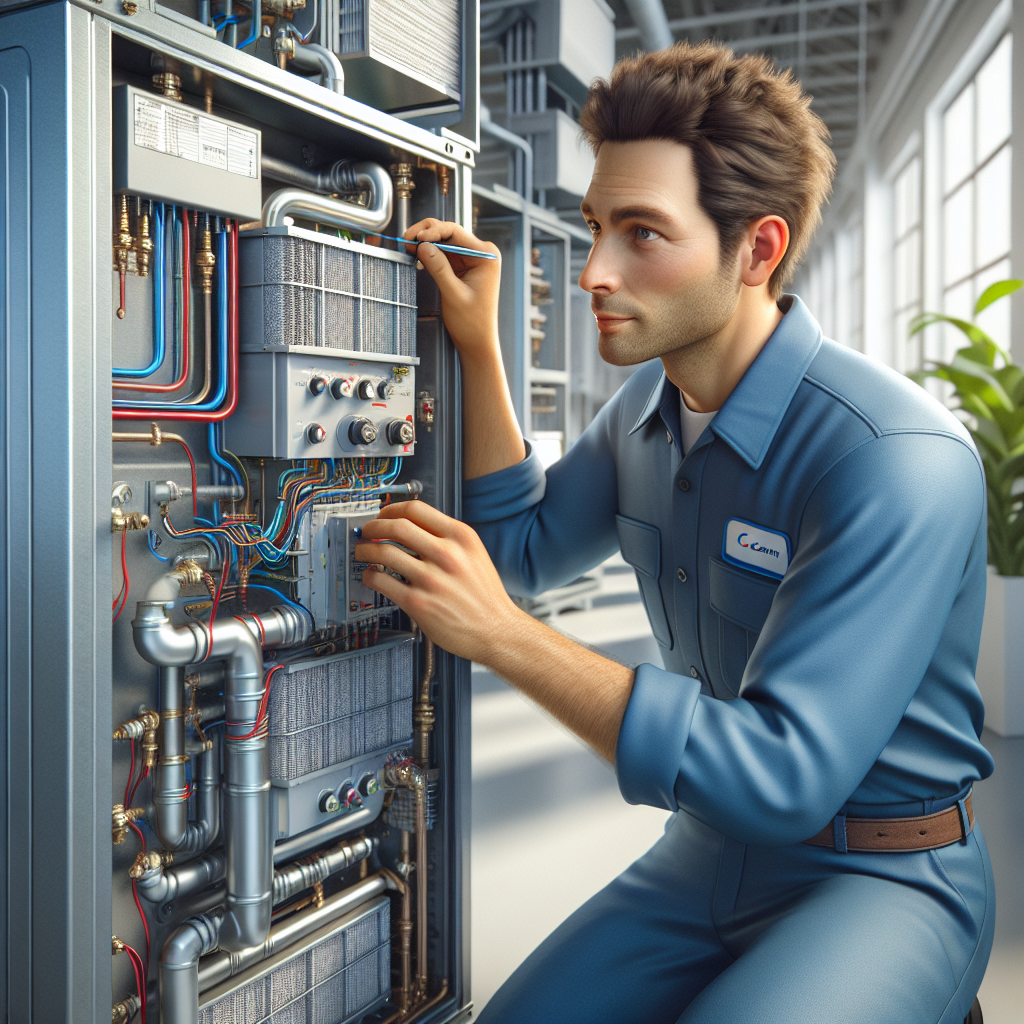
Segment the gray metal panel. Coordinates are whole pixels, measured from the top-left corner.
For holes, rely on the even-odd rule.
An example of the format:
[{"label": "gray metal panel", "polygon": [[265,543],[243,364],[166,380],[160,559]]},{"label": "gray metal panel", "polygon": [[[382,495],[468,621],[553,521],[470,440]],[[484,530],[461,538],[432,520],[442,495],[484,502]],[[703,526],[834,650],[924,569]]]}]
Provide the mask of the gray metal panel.
[{"label": "gray metal panel", "polygon": [[[113,90],[113,183],[115,191],[132,193],[156,200],[200,209],[245,221],[259,220],[263,208],[260,170],[261,132],[216,116],[203,113],[191,107],[124,84]],[[144,127],[136,123],[136,108],[140,101],[152,108],[195,124],[196,159],[187,159],[167,151],[167,144],[154,142],[147,146],[137,142]],[[237,173],[201,162],[201,133],[206,127],[219,125],[225,130],[225,159],[230,169],[232,132],[255,136],[254,175]],[[165,152],[152,147],[159,143]]]},{"label": "gray metal panel", "polygon": [[95,345],[96,336],[109,336],[110,288],[105,270],[110,264],[108,211],[93,204],[95,194],[109,194],[109,58],[103,33],[93,34],[86,12],[56,4],[4,16],[2,33],[7,49],[4,64],[7,92],[30,107],[31,185],[17,197],[29,218],[31,240],[17,239],[16,259],[28,262],[28,291],[13,297],[8,315],[17,328],[8,335],[10,431],[6,439],[7,512],[20,534],[7,534],[8,672],[15,671],[10,726],[21,747],[8,775],[8,785],[22,790],[14,834],[8,834],[10,952],[7,1012],[13,1021],[106,1021],[110,1012],[110,840],[109,827],[110,631],[105,608],[109,593],[110,542],[102,527],[109,512],[109,347]]}]

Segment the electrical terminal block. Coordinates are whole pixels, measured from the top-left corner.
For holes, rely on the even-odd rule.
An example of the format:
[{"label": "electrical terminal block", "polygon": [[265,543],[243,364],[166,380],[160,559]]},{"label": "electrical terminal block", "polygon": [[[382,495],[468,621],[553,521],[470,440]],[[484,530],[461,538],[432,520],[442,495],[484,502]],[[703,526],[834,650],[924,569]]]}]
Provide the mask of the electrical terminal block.
[{"label": "electrical terminal block", "polygon": [[144,816],[144,808],[133,808],[126,811],[123,804],[119,803],[113,806],[112,813],[112,837],[114,845],[119,845],[124,842],[131,824]]},{"label": "electrical terminal block", "polygon": [[149,527],[150,519],[145,513],[135,512],[126,512],[118,508],[111,508],[112,517],[111,528],[112,533],[144,530]]}]

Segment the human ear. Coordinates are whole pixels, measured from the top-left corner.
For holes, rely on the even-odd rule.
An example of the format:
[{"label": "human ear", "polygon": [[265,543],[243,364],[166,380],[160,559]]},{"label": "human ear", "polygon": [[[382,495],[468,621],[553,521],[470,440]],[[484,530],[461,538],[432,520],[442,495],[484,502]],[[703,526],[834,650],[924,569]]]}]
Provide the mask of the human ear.
[{"label": "human ear", "polygon": [[753,222],[749,225],[744,238],[743,253],[742,281],[746,286],[757,287],[766,283],[783,258],[788,248],[790,237],[789,226],[784,219],[776,215],[768,215]]}]

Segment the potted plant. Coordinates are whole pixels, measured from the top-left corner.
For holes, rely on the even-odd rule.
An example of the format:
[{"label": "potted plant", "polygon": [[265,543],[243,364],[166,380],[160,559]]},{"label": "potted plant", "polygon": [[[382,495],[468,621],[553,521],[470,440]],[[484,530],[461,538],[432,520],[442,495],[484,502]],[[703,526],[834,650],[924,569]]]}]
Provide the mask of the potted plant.
[{"label": "potted plant", "polygon": [[[983,628],[976,677],[986,708],[986,726],[1003,736],[1024,736],[1024,371],[977,323],[937,313],[922,313],[911,322],[911,336],[938,322],[952,325],[964,334],[968,344],[956,352],[950,363],[934,362],[909,375],[919,383],[931,376],[949,382],[958,413],[973,437],[984,466],[988,504],[988,582]],[[1008,279],[991,284],[979,297],[974,308],[974,319],[985,309],[1024,286],[1024,280]]]}]

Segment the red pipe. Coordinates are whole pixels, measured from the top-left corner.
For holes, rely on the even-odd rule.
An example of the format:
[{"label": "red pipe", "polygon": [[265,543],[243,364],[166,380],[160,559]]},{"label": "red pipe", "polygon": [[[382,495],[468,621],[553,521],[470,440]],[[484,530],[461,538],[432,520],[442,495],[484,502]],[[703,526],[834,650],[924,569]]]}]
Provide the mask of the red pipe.
[{"label": "red pipe", "polygon": [[191,245],[188,218],[188,210],[182,210],[183,286],[182,313],[182,335],[181,339],[182,353],[181,373],[177,380],[169,384],[154,384],[136,383],[125,380],[113,380],[112,388],[153,393],[169,393],[179,390],[186,385],[189,375],[190,331],[190,251]]},{"label": "red pipe", "polygon": [[196,422],[215,422],[224,420],[235,412],[238,401],[239,356],[239,310],[238,229],[237,222],[232,222],[230,236],[229,284],[230,290],[228,392],[226,404],[218,410],[210,412],[199,412],[168,403],[166,410],[118,408],[113,411],[113,420],[148,420],[161,419]]}]

